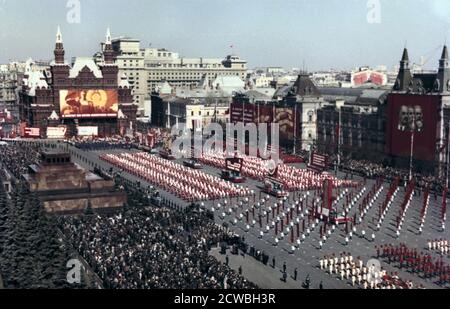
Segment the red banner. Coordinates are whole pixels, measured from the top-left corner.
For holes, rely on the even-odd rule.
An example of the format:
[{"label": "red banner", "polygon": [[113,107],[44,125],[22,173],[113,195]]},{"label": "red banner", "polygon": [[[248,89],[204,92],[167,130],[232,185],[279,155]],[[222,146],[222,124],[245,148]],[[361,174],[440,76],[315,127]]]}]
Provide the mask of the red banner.
[{"label": "red banner", "polygon": [[317,168],[320,168],[324,170],[327,168],[328,160],[327,156],[315,153],[313,153],[311,159],[311,165],[312,165]]},{"label": "red banner", "polygon": [[288,108],[276,108],[276,115],[274,121],[274,122],[279,124],[280,130],[280,138],[286,140],[293,140],[295,134],[294,133],[296,116],[295,113],[295,109],[291,107],[286,107]]},{"label": "red banner", "polygon": [[437,149],[437,140],[439,136],[439,126],[438,122],[439,116],[440,96],[409,94],[390,94],[388,100],[388,111],[387,150],[390,155],[402,157],[409,157],[411,153],[411,135],[414,131],[414,158],[427,161],[434,161]]},{"label": "red banner", "polygon": [[242,123],[240,122],[249,123],[254,123],[255,121],[255,106],[254,104],[242,103],[237,102],[231,104],[231,109],[230,122],[233,123]]},{"label": "red banner", "polygon": [[27,138],[39,138],[40,136],[40,128],[34,128],[26,127],[24,131],[24,137]]}]

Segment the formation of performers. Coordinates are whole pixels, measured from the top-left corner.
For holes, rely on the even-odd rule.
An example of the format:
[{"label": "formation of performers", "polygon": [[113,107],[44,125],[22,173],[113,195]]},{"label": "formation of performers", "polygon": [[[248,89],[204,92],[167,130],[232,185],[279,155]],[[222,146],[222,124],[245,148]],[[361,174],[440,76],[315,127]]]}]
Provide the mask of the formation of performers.
[{"label": "formation of performers", "polygon": [[[220,219],[242,227],[245,232],[251,232],[262,240],[272,242],[274,246],[287,245],[287,249],[291,254],[301,247],[303,243],[311,239],[319,249],[337,232],[341,230],[337,218],[326,218],[321,216],[322,200],[321,192],[313,191],[296,196],[292,200],[287,198],[277,201],[273,205],[268,196],[261,199],[255,204],[246,199],[234,205],[229,205],[227,201],[215,205],[212,209]],[[352,217],[349,210],[359,203],[359,212],[362,216],[367,208],[374,202],[378,195],[377,189],[379,185],[378,183],[366,194],[366,187],[361,187],[360,191],[347,189],[338,190],[338,199],[342,202],[352,203],[343,211],[348,215],[343,214],[342,220],[346,220],[345,225],[345,230],[348,237],[347,243],[356,235],[357,217],[357,211]],[[376,239],[373,234],[371,240]],[[340,205],[333,206],[338,209]]]},{"label": "formation of performers", "polygon": [[[218,204],[211,209],[215,212],[218,212],[220,218],[225,219],[228,215],[233,225],[237,225],[240,222],[244,223],[247,232],[252,228],[258,228],[260,238],[269,235],[269,237],[275,236],[275,246],[281,240],[286,237],[293,246],[291,250],[294,251],[316,228],[321,230],[324,236],[328,231],[326,226],[324,227],[319,226],[319,219],[316,219],[313,211],[310,210],[314,207],[315,196],[308,193],[304,195],[301,199],[291,203],[286,200],[280,201],[274,204],[269,203],[269,197],[264,198],[255,205],[250,205],[248,200],[244,203],[241,202],[236,205],[229,205],[225,200],[224,204]],[[328,229],[331,230],[331,225]]]},{"label": "formation of performers", "polygon": [[382,259],[395,266],[401,269],[405,269],[426,279],[437,280],[437,284],[444,285],[450,283],[450,265],[445,263],[442,256],[438,258],[433,258],[431,254],[425,254],[417,249],[415,248],[408,248],[404,243],[399,245],[385,245],[380,247],[376,247],[377,257]]},{"label": "formation of performers", "polygon": [[346,280],[354,287],[358,287],[366,289],[411,289],[415,287],[411,281],[402,280],[397,273],[389,273],[385,270],[375,263],[369,263],[365,264],[363,260],[359,257],[355,258],[349,253],[344,252],[339,255],[334,254],[325,256],[319,260],[319,265],[320,269],[326,271],[330,276],[335,276],[341,280]]},{"label": "formation of performers", "polygon": [[441,254],[442,255],[449,255],[450,253],[450,244],[448,240],[440,239],[439,240],[435,240],[431,241],[428,242],[428,247],[429,251],[435,251]]},{"label": "formation of performers", "polygon": [[441,218],[441,227],[444,232],[445,230],[447,215],[447,204],[448,188],[445,188],[443,192],[442,204],[441,209],[441,214],[440,212]]},{"label": "formation of performers", "polygon": [[[321,188],[325,179],[331,178],[335,187],[356,187],[356,182],[334,178],[329,175],[318,174],[309,170],[295,168],[294,166],[283,164],[278,164],[278,169],[275,178],[284,184],[286,191],[299,191],[312,190]],[[240,155],[244,159],[243,162],[242,172],[243,176],[251,178],[263,182],[270,174],[270,169],[276,166],[271,167],[269,163],[270,161],[255,157]],[[225,169],[226,152],[211,151],[209,152],[205,152],[199,160],[201,163],[221,169]]]},{"label": "formation of performers", "polygon": [[450,244],[448,240],[440,239],[435,239],[437,240],[429,241],[428,242],[428,250],[432,251],[436,251],[443,255],[449,255],[450,253]]},{"label": "formation of performers", "polygon": [[142,179],[166,191],[171,193],[184,200],[190,202],[249,196],[251,193],[249,189],[242,186],[230,183],[219,178],[200,171],[190,169],[179,164],[145,153],[125,153],[123,154],[106,154],[101,156],[101,159]]},{"label": "formation of performers", "polygon": [[408,185],[406,189],[406,193],[404,199],[404,200],[400,206],[400,209],[396,219],[396,233],[397,237],[400,236],[406,216],[406,214],[411,204],[413,197],[415,186],[415,182],[411,181]]}]

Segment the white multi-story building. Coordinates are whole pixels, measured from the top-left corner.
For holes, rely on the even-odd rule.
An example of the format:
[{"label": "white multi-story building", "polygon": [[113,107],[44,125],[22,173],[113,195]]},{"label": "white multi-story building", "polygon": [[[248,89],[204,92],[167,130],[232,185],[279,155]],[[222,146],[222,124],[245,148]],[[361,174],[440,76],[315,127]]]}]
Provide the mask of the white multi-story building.
[{"label": "white multi-story building", "polygon": [[313,73],[311,78],[315,85],[319,87],[330,86],[335,87],[339,87],[339,83],[336,78],[336,73],[332,72],[315,72],[317,73]]},{"label": "white multi-story building", "polygon": [[258,88],[267,88],[271,86],[274,80],[274,77],[266,74],[260,74],[258,75],[253,75],[248,78],[248,82],[250,86]]},{"label": "white multi-story building", "polygon": [[181,87],[175,88],[171,86],[166,82],[158,86],[158,93],[152,93],[151,124],[168,128],[181,123],[185,123],[187,128],[195,130],[206,127],[212,122],[224,124],[228,122],[230,105],[232,98],[235,93],[245,91],[245,83],[237,76],[219,76],[212,80],[205,76],[197,87]]},{"label": "white multi-story building", "polygon": [[[119,67],[120,73],[127,76],[130,84],[133,88],[134,102],[139,104],[140,115],[145,116],[145,100],[149,98],[151,93],[157,89],[161,82],[166,81],[173,87],[196,87],[205,76],[210,79],[214,79],[218,76],[236,76],[243,80],[245,79],[247,70],[247,62],[234,55],[227,56],[225,59],[195,58],[182,58],[178,53],[170,51],[166,49],[154,48],[141,48],[139,40],[128,38],[120,38],[112,40],[112,45],[116,55],[116,62]],[[97,58],[100,62],[101,54],[97,54]]]},{"label": "white multi-story building", "polygon": [[13,111],[15,111],[17,107],[18,93],[17,91],[19,87],[21,87],[24,74],[26,70],[34,72],[39,71],[43,72],[44,71],[49,74],[48,71],[49,66],[48,62],[39,62],[29,59],[24,62],[12,62],[5,64],[0,65],[0,105],[8,108]]}]

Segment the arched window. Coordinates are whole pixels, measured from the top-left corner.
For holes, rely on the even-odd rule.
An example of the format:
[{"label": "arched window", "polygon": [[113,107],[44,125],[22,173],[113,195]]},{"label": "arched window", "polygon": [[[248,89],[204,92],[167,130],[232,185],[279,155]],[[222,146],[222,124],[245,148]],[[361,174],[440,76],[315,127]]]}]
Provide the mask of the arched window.
[{"label": "arched window", "polygon": [[313,111],[309,111],[307,114],[309,124],[310,123],[314,122],[313,121],[314,112]]},{"label": "arched window", "polygon": [[440,83],[439,79],[436,79],[435,83],[434,84],[434,91],[438,92],[439,90],[440,92]]}]

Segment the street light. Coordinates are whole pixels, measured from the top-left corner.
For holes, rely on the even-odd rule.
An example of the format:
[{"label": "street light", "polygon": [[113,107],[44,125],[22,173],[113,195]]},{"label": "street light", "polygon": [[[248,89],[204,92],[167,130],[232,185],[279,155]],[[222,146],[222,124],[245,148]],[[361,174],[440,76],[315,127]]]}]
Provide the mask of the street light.
[{"label": "street light", "polygon": [[413,113],[413,117],[411,125],[411,144],[410,161],[409,178],[410,182],[413,178],[413,163],[414,151],[414,147],[416,128],[416,117],[415,113]]},{"label": "street light", "polygon": [[338,110],[338,125],[337,144],[338,148],[337,152],[337,164],[336,171],[338,171],[341,163],[341,142],[342,132],[341,134],[342,128],[342,108],[344,105],[344,101],[336,101],[336,107]]},{"label": "street light", "polygon": [[341,163],[341,139],[342,121],[342,111],[340,107],[338,108],[339,112],[338,129],[338,152],[337,157],[338,155],[338,161],[337,170],[339,170],[339,167]]},{"label": "street light", "polygon": [[447,143],[447,158],[446,179],[446,188],[449,188],[449,176],[450,168],[450,121],[448,125]]}]

